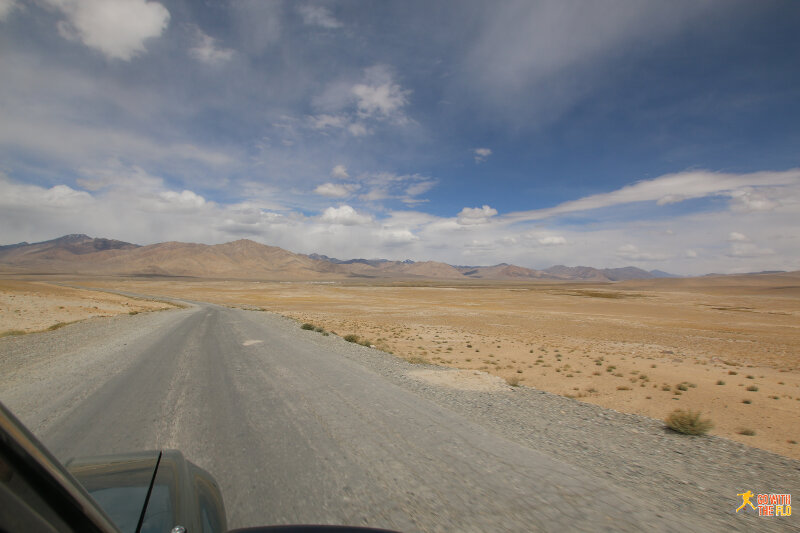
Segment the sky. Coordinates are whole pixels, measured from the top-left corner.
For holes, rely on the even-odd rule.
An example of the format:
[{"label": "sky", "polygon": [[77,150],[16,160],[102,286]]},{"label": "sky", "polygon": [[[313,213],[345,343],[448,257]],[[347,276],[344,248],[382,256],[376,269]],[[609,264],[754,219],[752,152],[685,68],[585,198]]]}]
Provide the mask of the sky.
[{"label": "sky", "polygon": [[175,240],[216,244],[244,238],[298,252],[348,258],[435,260],[457,265],[490,265],[503,262],[541,269],[557,264],[659,269],[683,275],[800,269],[800,2],[715,0],[380,1],[0,0],[0,244],[43,241],[73,232],[143,244]]}]

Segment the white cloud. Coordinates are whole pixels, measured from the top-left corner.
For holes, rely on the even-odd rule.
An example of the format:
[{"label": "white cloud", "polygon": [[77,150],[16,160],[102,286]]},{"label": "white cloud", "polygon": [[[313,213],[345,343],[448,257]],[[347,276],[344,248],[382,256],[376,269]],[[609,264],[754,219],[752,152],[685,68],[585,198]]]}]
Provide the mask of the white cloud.
[{"label": "white cloud", "polygon": [[782,204],[782,191],[772,188],[762,191],[758,191],[750,187],[745,187],[741,189],[732,191],[730,195],[733,209],[742,212],[767,211],[774,209]]},{"label": "white cloud", "polygon": [[350,196],[359,186],[355,184],[343,184],[325,183],[316,187],[313,192],[320,195],[332,198],[344,198]]},{"label": "white cloud", "polygon": [[411,91],[404,89],[394,82],[391,72],[387,67],[379,65],[365,69],[363,82],[354,85],[351,90],[357,100],[356,104],[359,115],[363,117],[382,118],[393,118],[400,123],[408,120],[402,113],[402,109],[408,102],[408,96]]},{"label": "white cloud", "polygon": [[204,33],[200,28],[196,28],[196,44],[188,52],[197,60],[210,65],[217,65],[229,61],[234,56],[234,50],[219,47],[216,39]]},{"label": "white cloud", "polygon": [[539,244],[547,246],[563,245],[567,243],[566,239],[563,236],[549,235],[547,236],[543,236],[537,239]]},{"label": "white cloud", "polygon": [[767,248],[759,248],[756,244],[748,242],[733,242],[728,255],[732,257],[741,258],[756,258],[766,256],[770,256],[775,254],[774,250]]},{"label": "white cloud", "polygon": [[164,191],[158,194],[159,203],[158,208],[163,209],[178,211],[190,210],[191,211],[199,209],[206,205],[206,199],[190,190],[184,190],[179,193],[178,192],[169,190],[170,191]]},{"label": "white cloud", "polygon": [[492,150],[488,148],[475,148],[474,151],[474,159],[476,163],[482,163],[492,154]]},{"label": "white cloud", "polygon": [[344,25],[331,15],[330,11],[326,7],[315,5],[304,5],[298,7],[298,11],[306,25],[318,26],[328,29],[334,29],[342,27]]},{"label": "white cloud", "polygon": [[722,18],[727,14],[714,2],[682,2],[678,4],[654,2],[626,2],[612,6],[604,2],[582,3],[580,8],[562,0],[540,0],[535,2],[514,2],[484,3],[484,10],[479,14],[483,19],[470,36],[469,43],[461,52],[462,62],[456,67],[450,90],[462,100],[468,95],[484,106],[492,106],[495,116],[516,122],[523,127],[540,126],[559,117],[582,99],[606,86],[608,64],[621,56],[630,61],[682,30],[691,22],[705,17]]},{"label": "white cloud", "polygon": [[472,208],[466,207],[461,210],[457,217],[458,224],[463,225],[475,225],[486,224],[490,218],[498,214],[496,209],[492,208],[487,205],[484,205],[479,208]]},{"label": "white cloud", "polygon": [[79,41],[88,47],[100,51],[107,57],[113,59],[129,60],[145,51],[145,41],[160,36],[167,27],[170,19],[170,13],[163,5],[157,2],[144,0],[43,0],[50,6],[60,11],[66,18],[58,23],[59,33],[65,38]]},{"label": "white cloud", "polygon": [[731,232],[729,235],[728,240],[732,242],[745,242],[749,241],[748,237],[745,235],[741,233],[735,232]]},{"label": "white cloud", "polygon": [[16,6],[16,0],[0,0],[0,22],[4,21],[8,17],[11,12]]},{"label": "white cloud", "polygon": [[351,123],[347,128],[348,132],[352,134],[355,137],[363,136],[368,135],[369,131],[366,126],[361,123]]},{"label": "white cloud", "polygon": [[333,224],[338,224],[346,226],[361,225],[367,224],[372,221],[371,217],[358,213],[355,209],[348,205],[343,205],[337,208],[329,207],[325,209],[320,218],[321,221]]},{"label": "white cloud", "polygon": [[347,171],[347,168],[343,165],[337,165],[333,167],[333,168],[330,174],[331,177],[339,179],[345,179],[350,177]]},{"label": "white cloud", "polygon": [[408,229],[387,228],[385,227],[376,232],[382,243],[391,245],[406,244],[414,242],[419,240],[419,237],[413,233]]},{"label": "white cloud", "polygon": [[[511,213],[506,218],[516,220],[538,220],[569,213],[597,209],[638,202],[656,202],[659,206],[691,199],[710,197],[726,197],[732,199],[734,209],[740,202],[750,202],[750,210],[768,210],[786,205],[787,200],[781,201],[780,197],[788,190],[793,191],[792,202],[798,201],[797,189],[800,185],[800,168],[779,172],[759,172],[747,174],[729,174],[706,171],[691,171],[675,174],[669,174],[650,180],[641,181],[611,192],[594,195],[563,203],[555,207],[532,211]],[[760,197],[770,193],[773,197],[769,204]],[[753,194],[755,190],[759,190],[758,195]]]},{"label": "white cloud", "polygon": [[664,260],[668,257],[664,254],[650,253],[640,251],[638,247],[632,244],[626,244],[618,247],[616,252],[618,256],[626,260],[635,261],[660,261]]},{"label": "white cloud", "polygon": [[310,125],[312,129],[323,130],[327,128],[345,128],[348,124],[348,118],[342,115],[337,115],[322,114],[309,117]]}]

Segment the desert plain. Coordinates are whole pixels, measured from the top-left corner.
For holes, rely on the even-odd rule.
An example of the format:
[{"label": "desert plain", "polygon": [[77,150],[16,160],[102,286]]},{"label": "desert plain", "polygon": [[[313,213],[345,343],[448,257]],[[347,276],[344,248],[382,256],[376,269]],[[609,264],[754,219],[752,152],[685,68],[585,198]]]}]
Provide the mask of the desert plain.
[{"label": "desert plain", "polygon": [[[477,281],[254,281],[184,278],[63,277],[6,276],[0,283],[0,335],[45,330],[54,325],[101,316],[169,308],[164,302],[129,297],[104,291],[119,291],[151,297],[193,300],[282,314],[298,321],[298,334],[356,335],[359,341],[421,366],[414,375],[456,387],[492,386],[504,379],[509,394],[518,386],[533,387],[621,411],[662,419],[676,408],[698,410],[715,424],[710,433],[797,459],[800,454],[800,273],[675,279],[636,280],[612,283]],[[436,366],[457,368],[468,372],[432,373]],[[324,332],[304,331],[299,326],[305,322]]]}]

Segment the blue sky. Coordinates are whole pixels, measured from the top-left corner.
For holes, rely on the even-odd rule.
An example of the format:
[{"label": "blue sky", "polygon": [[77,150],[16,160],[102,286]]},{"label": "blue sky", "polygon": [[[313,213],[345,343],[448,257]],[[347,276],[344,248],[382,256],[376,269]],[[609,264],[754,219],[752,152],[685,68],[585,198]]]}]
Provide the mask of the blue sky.
[{"label": "blue sky", "polygon": [[454,264],[512,263],[539,269],[555,264],[657,268],[684,274],[800,268],[800,3],[715,1],[335,2],[80,0],[0,0],[0,242],[36,241],[76,232],[146,244],[168,240],[214,243],[246,238],[300,252],[334,256],[447,261]]}]

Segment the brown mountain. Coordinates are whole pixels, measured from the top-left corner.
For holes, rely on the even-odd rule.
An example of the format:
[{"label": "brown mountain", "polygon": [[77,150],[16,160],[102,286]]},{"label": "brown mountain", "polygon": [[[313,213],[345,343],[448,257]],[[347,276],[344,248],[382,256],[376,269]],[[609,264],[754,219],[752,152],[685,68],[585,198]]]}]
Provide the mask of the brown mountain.
[{"label": "brown mountain", "polygon": [[465,276],[478,279],[501,280],[549,279],[557,279],[556,277],[545,272],[503,263],[502,264],[485,267],[473,267],[465,266],[456,268]]},{"label": "brown mountain", "polygon": [[79,274],[177,276],[216,278],[295,280],[339,279],[356,277],[402,279],[455,279],[520,280],[550,279],[604,281],[651,278],[656,275],[634,267],[600,270],[589,267],[568,267],[561,265],[542,271],[529,269],[505,263],[493,266],[455,267],[445,263],[430,261],[422,262],[354,259],[344,261],[323,256],[297,254],[277,247],[265,245],[249,240],[241,240],[217,245],[171,242],[143,246],[115,240],[91,238],[85,235],[68,235],[54,240],[30,244],[25,242],[0,247],[0,271]]},{"label": "brown mountain", "polygon": [[347,273],[324,261],[319,261],[275,247],[263,245],[249,240],[243,240],[217,245],[171,242],[142,246],[103,239],[94,239],[81,235],[73,235],[41,243],[12,245],[0,248],[0,264],[43,273],[69,273],[94,274],[192,276],[197,277],[224,277],[248,279],[316,279],[322,277],[345,277]]}]

